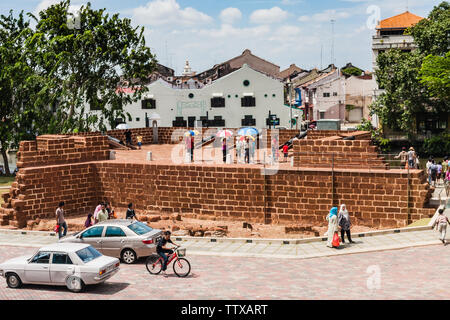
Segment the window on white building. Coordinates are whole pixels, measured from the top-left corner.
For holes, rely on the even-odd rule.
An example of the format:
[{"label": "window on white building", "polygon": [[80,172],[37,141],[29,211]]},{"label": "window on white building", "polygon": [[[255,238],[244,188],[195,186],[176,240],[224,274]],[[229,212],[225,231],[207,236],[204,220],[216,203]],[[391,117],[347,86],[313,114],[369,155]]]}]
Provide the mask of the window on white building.
[{"label": "window on white building", "polygon": [[214,108],[225,107],[225,99],[221,97],[213,97],[215,98],[211,98],[211,108]]},{"label": "window on white building", "polygon": [[241,98],[241,106],[244,107],[254,107],[256,106],[256,102],[255,97],[250,96],[246,96]]},{"label": "window on white building", "polygon": [[156,109],[156,100],[154,99],[145,99],[141,101],[141,102],[142,109]]},{"label": "window on white building", "polygon": [[323,95],[323,97],[330,97],[330,93],[328,92],[324,92]]}]

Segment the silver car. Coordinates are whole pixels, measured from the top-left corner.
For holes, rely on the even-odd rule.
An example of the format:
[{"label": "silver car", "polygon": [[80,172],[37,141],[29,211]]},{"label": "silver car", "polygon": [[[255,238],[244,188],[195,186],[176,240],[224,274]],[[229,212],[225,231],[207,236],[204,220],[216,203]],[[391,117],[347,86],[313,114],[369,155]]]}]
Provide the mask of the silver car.
[{"label": "silver car", "polygon": [[7,284],[10,288],[18,288],[23,284],[37,284],[65,286],[70,290],[74,292],[80,292],[86,285],[102,283],[114,275],[119,269],[120,261],[116,258],[104,256],[90,245],[86,244],[62,243],[57,243],[40,248],[33,256],[24,256],[8,260],[0,265],[0,276],[6,278]]},{"label": "silver car", "polygon": [[129,264],[133,263],[140,257],[146,257],[156,253],[156,245],[157,239],[161,236],[162,231],[157,229],[153,229],[146,224],[141,222],[130,220],[125,220],[109,220],[98,223],[84,230],[73,235],[67,236],[59,240],[59,242],[66,243],[70,242],[75,243],[84,243],[89,244],[105,255],[121,258],[125,263]]}]

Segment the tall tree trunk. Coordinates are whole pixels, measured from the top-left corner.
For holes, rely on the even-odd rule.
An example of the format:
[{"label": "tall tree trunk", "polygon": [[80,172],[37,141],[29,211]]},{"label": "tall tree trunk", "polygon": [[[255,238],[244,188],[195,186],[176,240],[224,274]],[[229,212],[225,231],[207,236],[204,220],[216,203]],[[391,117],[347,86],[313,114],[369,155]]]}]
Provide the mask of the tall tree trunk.
[{"label": "tall tree trunk", "polygon": [[4,164],[4,168],[7,175],[10,175],[10,171],[8,162],[8,158],[6,149],[1,148],[3,149],[1,149],[1,154],[3,158]]}]

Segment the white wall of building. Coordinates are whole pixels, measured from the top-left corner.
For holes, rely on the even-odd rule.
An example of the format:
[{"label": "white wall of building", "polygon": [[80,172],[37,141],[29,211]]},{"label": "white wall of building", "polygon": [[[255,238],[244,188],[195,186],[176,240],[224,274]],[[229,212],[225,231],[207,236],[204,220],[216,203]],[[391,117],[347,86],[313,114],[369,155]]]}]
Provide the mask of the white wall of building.
[{"label": "white wall of building", "polygon": [[[289,108],[284,105],[284,86],[282,82],[267,76],[245,65],[236,71],[216,80],[200,89],[175,89],[168,83],[162,80],[158,80],[148,86],[149,90],[144,96],[156,100],[156,109],[142,109],[141,100],[125,107],[125,111],[133,117],[131,122],[126,119],[126,123],[132,128],[145,127],[145,113],[149,118],[154,112],[162,118],[158,122],[158,126],[165,127],[171,127],[176,117],[182,117],[187,121],[189,116],[195,116],[197,121],[208,112],[208,119],[212,120],[216,116],[222,116],[226,127],[235,128],[241,127],[241,121],[245,115],[252,115],[256,122],[255,127],[265,128],[269,110],[280,118],[280,126],[289,127]],[[241,107],[241,98],[245,95],[253,95],[256,100],[256,107]],[[211,108],[211,99],[215,96],[222,96],[225,100],[225,107],[219,108]],[[243,84],[246,79],[249,83],[248,87]],[[188,96],[193,93],[192,99]]]}]

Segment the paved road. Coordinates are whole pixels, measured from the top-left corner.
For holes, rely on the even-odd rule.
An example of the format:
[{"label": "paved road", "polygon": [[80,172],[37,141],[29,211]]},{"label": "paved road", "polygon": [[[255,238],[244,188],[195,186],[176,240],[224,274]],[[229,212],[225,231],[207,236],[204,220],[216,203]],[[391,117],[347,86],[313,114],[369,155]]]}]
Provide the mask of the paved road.
[{"label": "paved road", "polygon": [[[0,279],[0,300],[13,299],[141,299],[366,299],[450,299],[450,293],[446,285],[450,282],[450,274],[447,269],[450,264],[450,246],[434,245],[430,246],[396,250],[309,259],[281,259],[204,256],[189,256],[193,269],[192,275],[185,279],[174,277],[171,270],[168,277],[148,275],[143,262],[133,265],[122,265],[120,272],[105,284],[87,288],[85,293],[73,294],[63,287],[34,286],[28,285],[21,289],[8,289],[4,279]],[[0,246],[0,263],[10,258],[25,254],[32,254],[37,248],[24,247]]]},{"label": "paved road", "polygon": [[[340,245],[339,249],[327,248],[325,241],[318,241],[306,243],[295,243],[284,244],[280,241],[262,240],[255,240],[251,243],[247,243],[246,240],[230,240],[230,241],[218,239],[216,243],[204,238],[191,238],[186,240],[180,241],[175,237],[176,242],[182,244],[188,251],[192,255],[210,255],[228,257],[247,257],[270,258],[296,259],[301,258],[311,258],[331,256],[396,249],[437,244],[442,243],[438,240],[439,234],[435,231],[430,229],[426,230],[392,233],[373,236],[360,237],[354,236],[355,244],[348,243]],[[57,241],[57,237],[53,236],[49,236],[44,232],[30,232],[23,234],[19,231],[10,232],[0,229],[0,245],[15,245],[35,247],[40,247]],[[450,231],[447,237],[448,242],[450,239]]]}]

